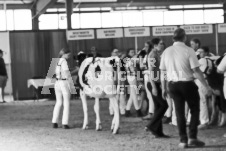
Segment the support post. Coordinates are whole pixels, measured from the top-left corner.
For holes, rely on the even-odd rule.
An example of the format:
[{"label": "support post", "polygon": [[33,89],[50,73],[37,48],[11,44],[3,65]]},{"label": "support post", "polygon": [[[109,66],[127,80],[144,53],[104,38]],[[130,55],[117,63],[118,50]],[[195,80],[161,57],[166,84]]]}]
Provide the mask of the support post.
[{"label": "support post", "polygon": [[72,28],[71,21],[71,17],[73,10],[73,0],[66,0],[65,5],[66,9],[67,21],[67,30],[71,30]]},{"label": "support post", "polygon": [[138,51],[138,46],[137,37],[135,37],[135,48],[136,54]]},{"label": "support post", "polygon": [[216,39],[215,37],[216,41],[216,55],[219,55],[219,47],[218,34],[218,24],[215,24],[215,33]]}]

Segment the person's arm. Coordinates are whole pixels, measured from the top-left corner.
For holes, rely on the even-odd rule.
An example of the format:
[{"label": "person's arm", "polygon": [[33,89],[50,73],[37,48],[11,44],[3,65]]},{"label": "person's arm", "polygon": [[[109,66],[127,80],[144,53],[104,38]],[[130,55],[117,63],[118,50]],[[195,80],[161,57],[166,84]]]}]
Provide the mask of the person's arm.
[{"label": "person's arm", "polygon": [[75,67],[75,69],[70,72],[72,76],[77,75],[78,75],[79,67]]},{"label": "person's arm", "polygon": [[143,61],[145,59],[141,56],[139,56],[139,59],[140,69],[144,69],[145,65],[144,67]]},{"label": "person's arm", "polygon": [[206,81],[204,77],[202,72],[199,67],[195,67],[197,68],[192,69],[196,78],[201,82],[203,86],[207,88],[208,86],[209,88],[209,86]]},{"label": "person's arm", "polygon": [[64,60],[63,62],[62,60],[61,66],[63,74],[67,80],[68,79],[71,78],[71,74],[66,60]]},{"label": "person's arm", "polygon": [[190,66],[194,73],[195,78],[197,78],[205,88],[206,90],[206,94],[208,97],[212,96],[212,90],[207,83],[205,79],[201,70],[200,69],[200,64],[198,60],[194,51],[192,50],[190,50],[189,53],[189,60]]},{"label": "person's arm", "polygon": [[224,74],[226,71],[226,57],[224,57],[221,61],[217,68],[217,72],[221,74]]},{"label": "person's arm", "polygon": [[218,69],[217,68],[217,72],[221,74],[224,74],[224,71],[222,71]]},{"label": "person's arm", "polygon": [[153,66],[156,60],[155,59],[154,54],[152,51],[150,54],[149,52],[148,59],[148,64],[149,68],[148,66],[149,70],[150,74],[149,73],[149,78],[152,88],[152,94],[155,96],[157,96],[158,91],[157,93],[157,88],[153,79],[154,79],[153,75],[154,76],[153,72],[154,74],[154,66]]},{"label": "person's arm", "polygon": [[161,70],[161,79],[162,93],[162,98],[166,100],[167,94],[167,89],[166,82],[167,84],[166,75],[166,70]]}]

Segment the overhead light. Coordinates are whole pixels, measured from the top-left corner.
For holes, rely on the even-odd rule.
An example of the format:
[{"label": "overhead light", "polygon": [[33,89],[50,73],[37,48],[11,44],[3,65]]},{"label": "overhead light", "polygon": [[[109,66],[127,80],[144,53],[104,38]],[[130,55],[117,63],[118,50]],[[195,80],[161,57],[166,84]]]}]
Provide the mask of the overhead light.
[{"label": "overhead light", "polygon": [[104,11],[111,11],[112,8],[110,7],[102,7],[101,10]]},{"label": "overhead light", "polygon": [[73,11],[79,11],[79,8],[73,8]]},{"label": "overhead light", "polygon": [[117,2],[117,0],[72,0],[76,3],[83,2],[81,3],[86,2]]},{"label": "overhead light", "polygon": [[184,8],[203,8],[203,5],[184,5]]},{"label": "overhead light", "polygon": [[55,8],[49,8],[45,11],[48,12],[57,12],[57,9]]},{"label": "overhead light", "polygon": [[205,8],[218,7],[223,7],[223,4],[205,4],[204,6]]},{"label": "overhead light", "polygon": [[155,9],[155,6],[146,6],[143,8],[148,9]]},{"label": "overhead light", "polygon": [[183,9],[183,5],[170,5],[169,8],[172,9]]},{"label": "overhead light", "polygon": [[168,11],[168,9],[154,9],[150,10],[142,10],[142,12],[159,12]]},{"label": "overhead light", "polygon": [[100,11],[100,8],[80,8],[80,11]]},{"label": "overhead light", "polygon": [[127,7],[127,10],[137,10],[139,8],[135,7]]},{"label": "overhead light", "polygon": [[[117,2],[117,0],[73,0],[74,3],[78,3],[91,2]],[[65,3],[66,0],[59,0],[56,2],[61,3]]]},{"label": "overhead light", "polygon": [[66,12],[66,9],[64,8],[60,8],[59,7],[58,12]]}]

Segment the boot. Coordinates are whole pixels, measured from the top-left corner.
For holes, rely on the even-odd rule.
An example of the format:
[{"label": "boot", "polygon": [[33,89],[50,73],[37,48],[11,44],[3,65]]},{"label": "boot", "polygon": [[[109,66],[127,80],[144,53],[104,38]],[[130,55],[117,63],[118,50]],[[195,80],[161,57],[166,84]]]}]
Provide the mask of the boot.
[{"label": "boot", "polygon": [[141,109],[137,110],[136,109],[137,117],[143,117],[143,112],[142,114]]},{"label": "boot", "polygon": [[125,115],[125,117],[130,117],[131,115],[130,110],[126,110]]}]

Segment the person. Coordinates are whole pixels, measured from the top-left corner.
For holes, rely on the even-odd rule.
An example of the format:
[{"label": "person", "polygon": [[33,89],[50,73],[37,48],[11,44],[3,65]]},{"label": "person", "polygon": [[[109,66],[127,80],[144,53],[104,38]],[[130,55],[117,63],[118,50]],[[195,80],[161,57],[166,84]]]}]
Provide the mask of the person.
[{"label": "person", "polygon": [[[119,102],[120,113],[121,115],[125,115],[126,103],[126,98],[124,92],[123,92],[119,94],[119,100],[120,104]],[[120,60],[121,62],[124,58],[124,55],[123,57],[122,52],[115,48],[115,50],[114,48],[111,54],[112,57],[118,57],[122,60]],[[109,111],[111,116],[113,116],[114,112],[113,108],[111,103],[109,101]],[[124,65],[119,66],[121,67],[121,70],[123,72],[125,72],[125,69],[122,69],[124,66]],[[125,83],[125,81],[124,80],[120,81],[123,82],[120,84],[124,85]],[[122,75],[123,77],[121,78],[125,78],[123,73]],[[119,90],[123,91],[122,89]]]},{"label": "person", "polygon": [[197,38],[193,38],[192,40],[191,38],[190,45],[193,50],[195,50],[195,52],[201,47],[201,43],[199,39]]},{"label": "person", "polygon": [[[162,56],[160,65],[161,73],[162,93],[162,97],[165,98],[168,90],[170,95],[174,102],[176,113],[177,118],[177,122],[180,138],[180,142],[178,146],[181,148],[187,148],[188,145],[201,147],[205,145],[205,143],[197,139],[199,120],[200,104],[199,106],[200,99],[197,86],[194,82],[194,78],[193,73],[196,77],[202,84],[205,88],[206,96],[209,97],[212,95],[212,91],[205,80],[201,71],[199,67],[200,65],[194,50],[191,48],[185,45],[186,37],[185,29],[179,28],[174,31],[173,39],[175,43],[165,50]],[[191,121],[189,127],[189,140],[186,131],[185,106],[186,101],[191,111]],[[168,86],[165,85],[168,80]]]},{"label": "person", "polygon": [[[199,60],[200,58],[200,56],[198,51],[197,51],[201,46],[201,42],[198,38],[194,38],[190,40],[190,45],[192,49],[194,49],[198,58]],[[214,54],[209,52],[208,56],[209,55],[210,56],[214,56]]]},{"label": "person", "polygon": [[126,63],[127,79],[130,87],[130,94],[129,99],[126,106],[126,111],[125,115],[126,117],[130,117],[131,115],[130,110],[132,106],[133,103],[136,110],[137,116],[138,117],[142,117],[141,106],[139,102],[138,103],[137,80],[137,70],[135,66],[135,62],[136,63],[133,59],[133,58],[135,55],[135,50],[133,49],[128,49],[127,53],[127,57],[128,61]]},{"label": "person", "polygon": [[57,81],[56,81],[55,85],[56,103],[53,112],[52,122],[53,128],[58,128],[58,124],[60,111],[63,103],[63,111],[62,124],[64,129],[68,129],[70,128],[68,124],[69,124],[70,105],[70,99],[71,95],[70,88],[69,80],[71,75],[70,74],[70,73],[67,61],[70,58],[71,54],[69,49],[67,49],[63,48],[59,53],[59,60],[58,62],[55,70],[56,76]]},{"label": "person", "polygon": [[[225,100],[226,98],[226,57],[224,56],[222,60],[220,62],[217,68],[217,72],[223,74],[224,74],[224,84],[223,89]],[[222,136],[226,138],[226,133]]]},{"label": "person", "polygon": [[[198,129],[204,129],[208,128],[209,119],[209,115],[208,111],[207,102],[208,101],[206,97],[205,96],[205,89],[201,83],[198,79],[195,79],[195,82],[198,87],[198,90],[200,98],[200,126],[199,124]],[[205,58],[208,58],[210,56],[209,53],[209,48],[206,46],[201,46],[197,51],[200,57],[199,62],[200,66],[200,70],[204,73],[206,69],[208,63],[210,65],[212,64],[210,60]],[[205,78],[205,73],[204,76]]]},{"label": "person", "polygon": [[[148,57],[149,69],[150,73],[149,78],[151,82],[152,90],[152,94],[154,105],[155,110],[152,118],[149,122],[145,128],[146,131],[150,131],[156,138],[161,137],[162,137],[168,138],[170,136],[165,135],[163,132],[163,128],[162,119],[168,107],[167,101],[162,98],[160,78],[159,76],[160,74],[160,70],[159,68],[161,56],[164,50],[164,46],[163,41],[159,38],[153,38],[152,41],[151,41],[154,47],[154,49],[149,53]],[[152,62],[154,64],[149,64]]]},{"label": "person", "polygon": [[153,47],[151,42],[150,41],[146,41],[144,45],[144,47],[138,54],[139,62],[140,66],[139,67],[141,72],[143,73],[143,78],[142,76],[144,83],[144,91],[141,91],[141,100],[146,99],[148,99],[148,114],[141,119],[145,120],[150,120],[152,118],[154,111],[154,106],[153,99],[151,94],[151,90],[150,89],[151,85],[148,74],[149,74],[148,69],[148,63],[147,59],[149,54],[151,51]]},{"label": "person", "polygon": [[97,50],[95,46],[92,46],[90,50],[91,52],[92,53],[88,54],[88,57],[102,57],[102,55],[98,53],[97,54]]},{"label": "person", "polygon": [[7,81],[8,77],[5,63],[3,57],[3,52],[0,48],[0,103],[5,103],[4,96],[4,91]]}]

